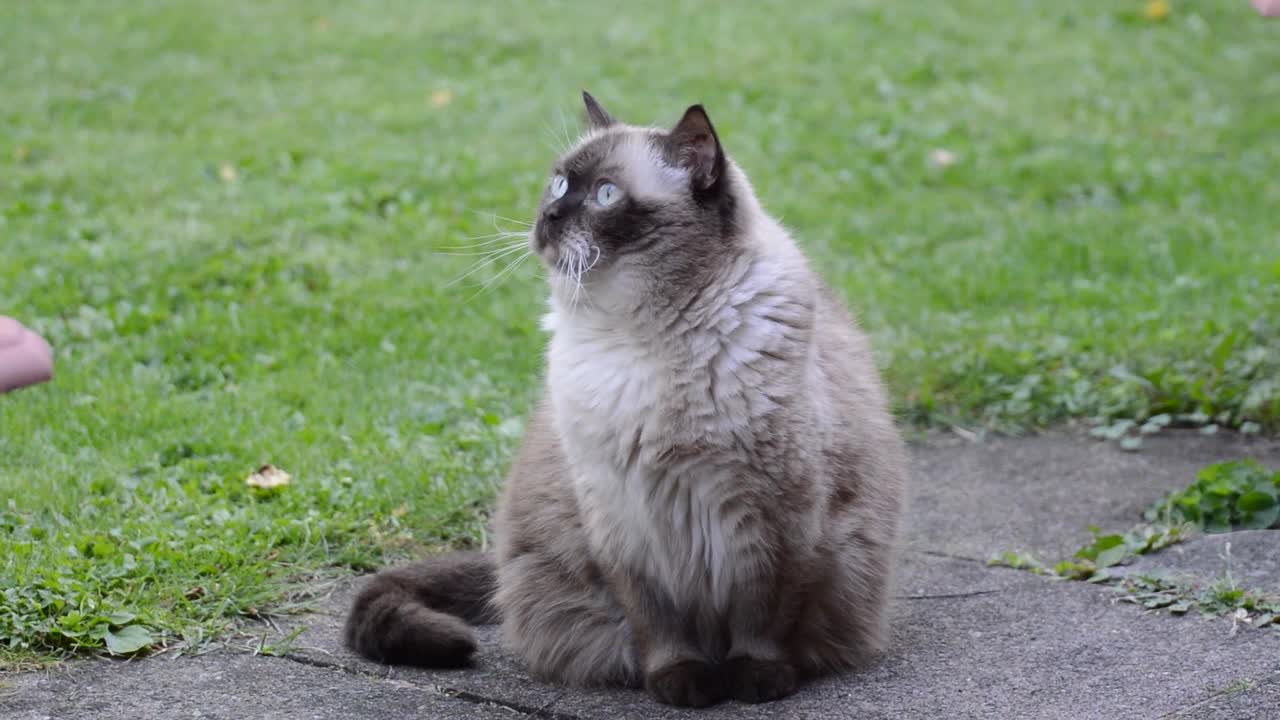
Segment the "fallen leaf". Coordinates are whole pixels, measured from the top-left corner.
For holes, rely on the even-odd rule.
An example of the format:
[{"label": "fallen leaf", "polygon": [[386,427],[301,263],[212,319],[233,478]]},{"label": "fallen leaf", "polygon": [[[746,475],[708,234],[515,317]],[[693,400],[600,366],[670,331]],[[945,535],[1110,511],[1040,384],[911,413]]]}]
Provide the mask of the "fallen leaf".
[{"label": "fallen leaf", "polygon": [[232,182],[236,180],[238,176],[236,169],[230,163],[223,163],[220,168],[219,173],[220,178],[225,182]]},{"label": "fallen leaf", "polygon": [[1245,608],[1237,608],[1231,616],[1232,624],[1228,634],[1233,637],[1237,634],[1241,622],[1248,624],[1250,620],[1248,612]]},{"label": "fallen leaf", "polygon": [[927,158],[930,166],[936,169],[942,169],[955,164],[958,158],[955,153],[945,149],[938,148],[930,151]]},{"label": "fallen leaf", "polygon": [[1170,7],[1167,0],[1150,0],[1146,5],[1145,10],[1145,14],[1148,19],[1154,21],[1163,21],[1170,15]]},{"label": "fallen leaf", "polygon": [[154,641],[152,636],[146,627],[139,625],[130,625],[115,631],[108,631],[105,638],[107,648],[112,654],[123,655],[132,653],[151,645]]},{"label": "fallen leaf", "polygon": [[249,486],[261,489],[272,489],[285,486],[289,484],[291,477],[288,473],[270,464],[265,464],[245,480]]},{"label": "fallen leaf", "polygon": [[441,108],[450,104],[453,98],[451,90],[445,88],[435,90],[431,94],[430,101],[433,107]]}]

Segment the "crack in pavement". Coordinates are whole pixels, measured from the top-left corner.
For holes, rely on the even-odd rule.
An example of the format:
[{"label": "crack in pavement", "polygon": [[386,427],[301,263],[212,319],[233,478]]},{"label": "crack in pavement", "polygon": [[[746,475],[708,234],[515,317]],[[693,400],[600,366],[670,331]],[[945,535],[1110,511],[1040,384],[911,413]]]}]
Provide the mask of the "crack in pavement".
[{"label": "crack in pavement", "polygon": [[912,548],[905,548],[906,552],[960,561],[980,564],[986,567],[987,563],[985,560],[928,549]]},{"label": "crack in pavement", "polygon": [[1247,694],[1271,684],[1280,684],[1280,673],[1258,681],[1249,680],[1245,681],[1254,683],[1245,688],[1228,687],[1218,690],[1209,696],[1184,707],[1174,710],[1160,716],[1155,720],[1165,720],[1171,718],[1183,717],[1187,713],[1193,711],[1210,703],[1217,699],[1235,694]]},{"label": "crack in pavement", "polygon": [[[393,681],[420,690],[434,691],[439,696],[474,704],[495,706],[520,713],[527,718],[539,718],[545,720],[586,720],[580,716],[563,713],[554,712],[549,709],[564,696],[565,692],[559,692],[552,700],[540,707],[490,697],[469,691],[433,683],[429,687],[403,681]],[[352,675],[382,681],[390,681],[390,665],[386,675],[370,672],[335,661],[331,662],[311,657],[288,653],[284,655],[271,656],[309,666],[340,671]]]},{"label": "crack in pavement", "polygon": [[998,593],[1002,590],[994,589],[952,593],[926,594],[902,595],[893,598],[899,600],[919,600],[964,598]]}]

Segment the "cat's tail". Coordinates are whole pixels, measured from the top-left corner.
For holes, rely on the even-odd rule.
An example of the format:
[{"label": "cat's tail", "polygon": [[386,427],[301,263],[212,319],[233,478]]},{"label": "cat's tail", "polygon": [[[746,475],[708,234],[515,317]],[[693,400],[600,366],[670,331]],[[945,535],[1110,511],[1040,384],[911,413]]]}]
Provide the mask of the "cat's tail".
[{"label": "cat's tail", "polygon": [[382,571],[374,576],[356,598],[347,619],[344,634],[346,646],[365,657],[378,662],[433,667],[460,667],[468,664],[477,647],[471,624],[497,623],[500,615],[490,601],[496,589],[496,565],[491,553],[460,552],[435,557],[409,565]]}]

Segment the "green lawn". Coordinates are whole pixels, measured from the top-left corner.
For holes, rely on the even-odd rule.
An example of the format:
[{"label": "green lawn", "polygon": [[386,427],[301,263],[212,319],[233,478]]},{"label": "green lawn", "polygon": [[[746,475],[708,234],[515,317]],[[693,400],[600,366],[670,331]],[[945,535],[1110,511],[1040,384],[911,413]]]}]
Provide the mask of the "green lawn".
[{"label": "green lawn", "polygon": [[[485,514],[540,380],[542,281],[533,261],[478,294],[497,266],[449,287],[469,263],[438,251],[493,231],[493,215],[529,219],[554,152],[577,122],[582,87],[633,123],[672,123],[691,102],[704,101],[728,148],[873,334],[903,419],[910,424],[1022,429],[1077,419],[1140,419],[1167,412],[1252,430],[1280,429],[1280,21],[1261,20],[1244,0],[1175,1],[1165,22],[1146,19],[1141,0],[741,3],[719,14],[702,3],[345,2],[322,10],[310,2],[8,2],[0,32],[0,310],[44,332],[59,350],[55,383],[0,398],[0,662],[15,668],[91,647],[201,643],[237,618],[289,607],[302,583],[433,545],[484,541]],[[273,497],[252,494],[244,477],[267,461],[293,473],[293,484]],[[937,149],[953,153],[953,164],[928,161]]]}]

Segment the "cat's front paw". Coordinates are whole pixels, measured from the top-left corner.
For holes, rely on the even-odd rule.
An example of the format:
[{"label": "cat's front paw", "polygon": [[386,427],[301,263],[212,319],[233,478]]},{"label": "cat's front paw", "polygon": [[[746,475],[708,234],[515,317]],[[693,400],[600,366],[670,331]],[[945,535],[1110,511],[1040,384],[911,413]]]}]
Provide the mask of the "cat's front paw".
[{"label": "cat's front paw", "polygon": [[727,697],[722,673],[709,663],[699,660],[685,660],[664,667],[649,673],[646,679],[646,689],[658,701],[668,705],[699,708],[712,705]]},{"label": "cat's front paw", "polygon": [[797,687],[797,675],[795,670],[788,662],[772,660],[763,660],[744,656],[730,659],[723,668],[728,681],[729,692],[735,699],[749,703],[763,703],[783,698],[793,693]]}]

